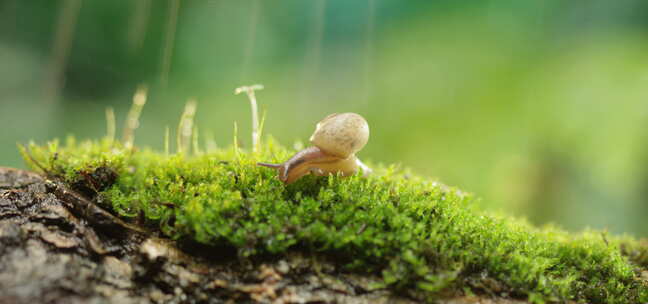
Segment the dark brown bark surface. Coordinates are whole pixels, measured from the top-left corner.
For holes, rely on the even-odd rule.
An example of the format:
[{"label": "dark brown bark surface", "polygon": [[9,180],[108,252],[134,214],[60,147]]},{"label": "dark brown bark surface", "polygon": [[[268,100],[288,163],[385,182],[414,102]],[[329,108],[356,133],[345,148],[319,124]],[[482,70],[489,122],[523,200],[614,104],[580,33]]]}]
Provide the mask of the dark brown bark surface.
[{"label": "dark brown bark surface", "polygon": [[[372,289],[372,283],[378,282],[378,278],[341,272],[335,263],[324,258],[295,253],[280,257],[259,258],[254,260],[237,258],[233,248],[216,248],[187,243],[172,242],[142,228],[121,221],[96,205],[90,200],[56,182],[47,180],[34,173],[8,168],[0,168],[0,303],[258,303],[417,303],[412,296],[396,295],[384,289]],[[460,297],[443,301],[447,303],[515,303],[511,301]]]}]

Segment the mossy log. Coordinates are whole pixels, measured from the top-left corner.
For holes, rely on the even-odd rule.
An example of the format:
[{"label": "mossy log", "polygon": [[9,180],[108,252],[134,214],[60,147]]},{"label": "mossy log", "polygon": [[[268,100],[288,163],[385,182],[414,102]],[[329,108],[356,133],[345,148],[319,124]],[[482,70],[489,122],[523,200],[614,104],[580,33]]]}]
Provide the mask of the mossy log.
[{"label": "mossy log", "polygon": [[[278,257],[242,259],[229,249],[204,246],[189,242],[174,242],[136,225],[125,223],[96,205],[92,201],[56,182],[47,180],[34,173],[10,168],[0,168],[0,291],[0,303],[264,303],[417,303],[413,298],[384,289],[372,289],[372,282],[378,282],[381,278],[342,272],[333,260],[324,256],[315,256],[294,252]],[[450,295],[446,303],[522,303],[514,300],[470,297],[454,297]]]}]

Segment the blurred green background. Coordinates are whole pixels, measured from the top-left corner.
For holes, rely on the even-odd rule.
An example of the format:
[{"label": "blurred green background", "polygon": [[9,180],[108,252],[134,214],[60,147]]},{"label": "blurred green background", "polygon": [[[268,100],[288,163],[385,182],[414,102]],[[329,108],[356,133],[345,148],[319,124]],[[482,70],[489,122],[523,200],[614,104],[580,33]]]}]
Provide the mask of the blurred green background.
[{"label": "blurred green background", "polygon": [[137,85],[147,84],[149,96],[135,143],[162,148],[165,125],[175,127],[187,98],[198,99],[197,123],[203,136],[212,136],[221,147],[232,143],[233,121],[238,122],[242,145],[249,146],[250,116],[246,97],[232,95],[235,87],[260,82],[267,88],[257,94],[262,109],[267,111],[266,131],[285,144],[307,140],[316,122],[331,112],[355,111],[369,120],[373,137],[359,156],[374,162],[402,164],[415,172],[476,193],[483,208],[524,216],[538,224],[554,222],[573,231],[591,227],[648,237],[648,2],[641,0],[540,1],[322,0],[302,1],[222,0],[122,0],[102,1],[0,0],[0,165],[24,167],[15,147],[15,142],[41,141],[72,134],[85,139],[105,135],[105,108],[114,107],[121,126]]}]

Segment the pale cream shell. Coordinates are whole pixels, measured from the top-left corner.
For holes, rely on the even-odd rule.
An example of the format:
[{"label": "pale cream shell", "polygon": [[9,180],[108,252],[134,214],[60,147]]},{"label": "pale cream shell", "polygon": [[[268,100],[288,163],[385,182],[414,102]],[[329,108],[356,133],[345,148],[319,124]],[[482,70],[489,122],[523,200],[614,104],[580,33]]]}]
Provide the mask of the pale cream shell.
[{"label": "pale cream shell", "polygon": [[367,144],[369,137],[369,129],[367,121],[361,116],[355,113],[336,113],[328,116],[318,123],[315,131],[310,139],[311,143],[319,148],[327,154],[337,156],[342,158],[346,158],[361,150]]}]

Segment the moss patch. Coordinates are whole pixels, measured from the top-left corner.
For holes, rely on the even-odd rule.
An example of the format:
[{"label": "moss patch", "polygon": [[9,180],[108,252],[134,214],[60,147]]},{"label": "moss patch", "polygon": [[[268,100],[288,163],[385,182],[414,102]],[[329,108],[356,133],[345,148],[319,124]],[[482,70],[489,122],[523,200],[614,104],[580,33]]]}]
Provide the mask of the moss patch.
[{"label": "moss patch", "polygon": [[[376,168],[376,173],[367,178],[307,177],[287,187],[273,177],[276,171],[254,165],[258,161],[284,161],[294,152],[279,146],[270,138],[257,153],[245,153],[236,147],[190,156],[159,153],[146,149],[126,149],[118,143],[108,140],[78,143],[70,139],[63,147],[54,142],[44,146],[30,145],[27,161],[34,169],[45,170],[50,177],[58,178],[93,196],[108,209],[125,218],[141,218],[170,238],[189,238],[204,244],[235,247],[240,255],[281,254],[290,250],[324,253],[341,261],[349,271],[381,273],[386,287],[399,290],[430,300],[445,294],[472,293],[525,298],[533,302],[562,302],[570,300],[592,303],[639,303],[648,301],[648,285],[641,279],[641,267],[645,267],[645,247],[632,240],[607,237],[597,230],[572,235],[553,227],[538,229],[520,220],[475,211],[471,206],[471,194],[408,174],[394,168]],[[629,260],[621,251],[634,253]]]}]

